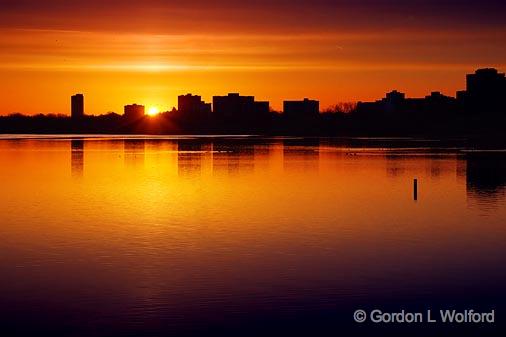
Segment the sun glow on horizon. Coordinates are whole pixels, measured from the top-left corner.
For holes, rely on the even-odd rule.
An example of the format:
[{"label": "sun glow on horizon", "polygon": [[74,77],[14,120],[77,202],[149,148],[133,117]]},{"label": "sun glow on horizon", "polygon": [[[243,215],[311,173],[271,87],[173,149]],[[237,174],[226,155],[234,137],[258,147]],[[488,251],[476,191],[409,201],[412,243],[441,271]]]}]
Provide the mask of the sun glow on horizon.
[{"label": "sun glow on horizon", "polygon": [[152,106],[148,108],[147,113],[148,116],[154,116],[159,114],[160,113],[159,109],[155,106]]}]

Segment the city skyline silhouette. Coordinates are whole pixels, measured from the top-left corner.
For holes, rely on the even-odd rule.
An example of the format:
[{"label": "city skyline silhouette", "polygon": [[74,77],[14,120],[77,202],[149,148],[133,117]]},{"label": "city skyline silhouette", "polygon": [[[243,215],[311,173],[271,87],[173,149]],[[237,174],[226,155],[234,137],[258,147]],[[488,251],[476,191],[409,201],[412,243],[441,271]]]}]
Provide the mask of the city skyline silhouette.
[{"label": "city skyline silhouette", "polygon": [[238,93],[230,93],[224,96],[213,96],[213,103],[206,103],[200,95],[187,94],[178,96],[178,106],[169,111],[147,111],[144,105],[134,103],[125,105],[123,114],[113,113],[102,115],[89,115],[85,108],[85,95],[79,93],[71,96],[70,117],[63,115],[46,115],[26,116],[15,114],[0,117],[0,133],[84,133],[165,134],[229,134],[246,133],[263,134],[342,135],[367,134],[374,135],[438,135],[442,136],[463,135],[489,135],[500,134],[500,125],[506,118],[506,76],[493,68],[483,68],[466,75],[466,89],[457,91],[455,96],[446,96],[435,90],[423,98],[410,98],[400,91],[394,90],[386,94],[384,98],[371,102],[358,102],[351,104],[338,104],[322,111],[318,100],[306,98],[284,101],[282,111],[273,111],[268,101],[257,101],[254,96],[243,96]]}]

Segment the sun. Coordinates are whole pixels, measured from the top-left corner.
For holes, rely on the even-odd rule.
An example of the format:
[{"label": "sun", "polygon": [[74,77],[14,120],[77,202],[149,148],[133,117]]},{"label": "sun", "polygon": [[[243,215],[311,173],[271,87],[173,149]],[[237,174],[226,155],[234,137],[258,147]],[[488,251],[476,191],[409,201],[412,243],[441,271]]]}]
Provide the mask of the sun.
[{"label": "sun", "polygon": [[154,116],[160,113],[159,109],[157,107],[153,106],[152,106],[148,108],[147,115],[152,116]]}]

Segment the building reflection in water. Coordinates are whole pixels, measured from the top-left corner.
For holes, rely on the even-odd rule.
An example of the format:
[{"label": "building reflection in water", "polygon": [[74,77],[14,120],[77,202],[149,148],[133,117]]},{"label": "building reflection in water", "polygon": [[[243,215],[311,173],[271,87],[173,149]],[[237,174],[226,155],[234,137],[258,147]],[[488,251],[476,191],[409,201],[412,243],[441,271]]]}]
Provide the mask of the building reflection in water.
[{"label": "building reflection in water", "polygon": [[226,139],[221,139],[213,142],[213,173],[220,174],[225,172],[231,175],[249,173],[253,172],[255,164],[254,159],[254,143],[248,140]]},{"label": "building reflection in water", "polygon": [[124,157],[125,165],[129,166],[140,167],[144,166],[145,156],[145,139],[124,139]]},{"label": "building reflection in water", "polygon": [[318,171],[320,155],[319,151],[320,143],[320,139],[316,138],[310,138],[306,139],[300,138],[302,139],[287,139],[283,140],[283,165],[285,171]]},{"label": "building reflection in water", "polygon": [[201,140],[195,139],[182,139],[177,142],[178,170],[178,175],[184,177],[189,177],[200,176],[202,172],[202,168],[203,152],[208,147]]},{"label": "building reflection in water", "polygon": [[276,159],[280,159],[282,162],[282,155],[278,158],[276,158],[275,148],[279,148],[282,149],[282,143],[280,147],[275,141],[269,140],[263,140],[257,142],[253,145],[254,161],[255,171],[261,171],[263,172],[273,170],[271,166]]},{"label": "building reflection in water", "polygon": [[466,153],[467,170],[466,175],[466,185],[468,197],[475,199],[482,204],[489,204],[498,201],[504,197],[506,186],[506,153],[502,152],[478,152],[474,153]]},{"label": "building reflection in water", "polygon": [[386,163],[386,173],[388,177],[393,178],[397,178],[406,174],[407,168],[409,168],[409,161],[410,157],[406,156],[407,157],[395,156],[389,154],[385,154],[384,158]]},{"label": "building reflection in water", "polygon": [[408,149],[394,153],[389,153],[385,154],[386,168],[386,173],[388,177],[395,178],[406,176],[412,176],[413,178],[417,175],[422,175],[433,180],[442,178],[445,175],[465,175],[465,167],[463,173],[461,168],[459,168],[459,157],[455,154],[435,154],[421,150]]},{"label": "building reflection in water", "polygon": [[[151,141],[147,144],[145,139],[123,139],[124,165],[140,168],[145,166],[147,145],[150,152],[164,153],[168,148],[173,155],[168,155],[175,160],[169,167],[176,169],[179,177],[202,177],[210,174],[239,175],[250,174],[256,171],[263,175],[267,172],[278,174],[285,172],[319,172],[330,164],[340,163],[354,157],[345,155],[338,151],[324,152],[330,145],[317,139],[283,139],[271,140],[231,139],[224,138],[215,140],[201,139],[181,139],[172,143]],[[492,206],[506,198],[506,153],[496,152],[469,152],[464,155],[452,154],[443,156],[426,154],[414,156],[400,154],[392,155],[384,154],[387,176],[396,178],[407,175],[411,177],[419,176],[436,180],[450,174],[455,175],[460,182],[465,183],[467,199],[481,206]],[[71,177],[82,177],[84,172],[84,139],[74,139],[70,141],[71,153]],[[357,160],[365,157],[356,155]],[[177,156],[173,153],[177,148]]]},{"label": "building reflection in water", "polygon": [[70,141],[71,149],[71,173],[73,177],[82,177],[84,170],[84,140],[80,139],[74,139]]}]

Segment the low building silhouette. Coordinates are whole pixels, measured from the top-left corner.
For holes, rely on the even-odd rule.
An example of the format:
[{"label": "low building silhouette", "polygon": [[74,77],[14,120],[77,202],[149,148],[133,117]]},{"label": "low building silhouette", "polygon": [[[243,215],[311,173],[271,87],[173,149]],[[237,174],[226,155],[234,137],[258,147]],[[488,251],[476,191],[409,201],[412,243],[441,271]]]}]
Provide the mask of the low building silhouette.
[{"label": "low building silhouette", "polygon": [[230,93],[226,96],[213,96],[213,113],[218,116],[233,119],[237,117],[253,116],[256,114],[264,114],[269,112],[269,102],[261,102],[255,101],[254,96],[242,96],[237,93]]},{"label": "low building silhouette", "polygon": [[405,102],[406,101],[405,94],[396,90],[394,90],[386,94],[385,98],[383,98],[380,102],[380,104],[382,104],[385,111],[391,113],[398,112],[402,109]]},{"label": "low building silhouette", "polygon": [[428,95],[422,98],[406,98],[405,94],[396,90],[393,90],[380,100],[373,102],[358,102],[356,109],[352,115],[352,123],[355,123],[354,127],[366,132],[385,132],[393,134],[404,133],[429,133],[440,132],[444,130],[453,130],[455,128],[457,107],[456,99],[435,91]]},{"label": "low building silhouette", "polygon": [[388,115],[402,114],[406,113],[411,114],[416,114],[438,112],[450,112],[454,110],[456,102],[456,99],[452,97],[444,95],[436,90],[423,98],[406,98],[404,93],[402,93],[396,90],[387,93],[383,99],[372,102],[358,102],[356,110],[360,114],[366,114],[370,113]]},{"label": "low building silhouette", "polygon": [[282,120],[284,133],[290,134],[294,133],[301,134],[316,134],[320,128],[320,122],[319,101],[304,98],[303,100],[298,101],[292,100],[283,102],[283,109]]},{"label": "low building silhouette", "polygon": [[314,118],[318,117],[319,113],[319,101],[315,100],[311,100],[307,98],[302,99],[304,100],[296,101],[283,101],[283,114],[288,118],[298,119],[301,118]]},{"label": "low building silhouette", "polygon": [[442,113],[449,113],[454,114],[456,107],[456,98],[449,96],[444,95],[438,91],[434,91],[429,95],[425,97],[424,102],[424,109],[426,113],[431,114],[438,114],[440,117]]},{"label": "low building silhouette", "polygon": [[76,94],[72,96],[71,97],[71,118],[75,120],[76,119],[82,119],[84,116],[84,95],[82,94]]},{"label": "low building silhouette", "polygon": [[201,96],[197,95],[187,94],[178,96],[178,112],[185,115],[197,117],[208,116],[211,112],[211,104],[206,102],[202,101]]},{"label": "low building silhouette", "polygon": [[[363,102],[359,101],[357,104],[355,116],[362,118],[373,119],[377,119],[377,120],[386,118],[388,115],[392,115],[397,114],[404,110],[406,106],[406,101],[405,94],[396,90],[394,90],[387,93],[384,98],[381,99],[374,102]],[[412,106],[415,102],[411,102]]]},{"label": "low building silhouette", "polygon": [[143,118],[145,114],[145,107],[142,105],[134,104],[130,104],[132,105],[125,105],[124,108],[124,117],[129,120],[138,120]]},{"label": "low building silhouette", "polygon": [[268,121],[270,113],[269,110],[269,102],[265,101],[255,101],[254,96],[242,96],[237,93],[230,93],[226,96],[213,96],[213,119],[223,126],[234,129],[238,128],[240,130],[253,128],[262,126]]},{"label": "low building silhouette", "polygon": [[211,104],[203,101],[199,95],[186,94],[178,96],[178,109],[173,113],[173,117],[182,129],[186,129],[198,131],[200,129],[207,128],[208,126],[211,115]]}]

